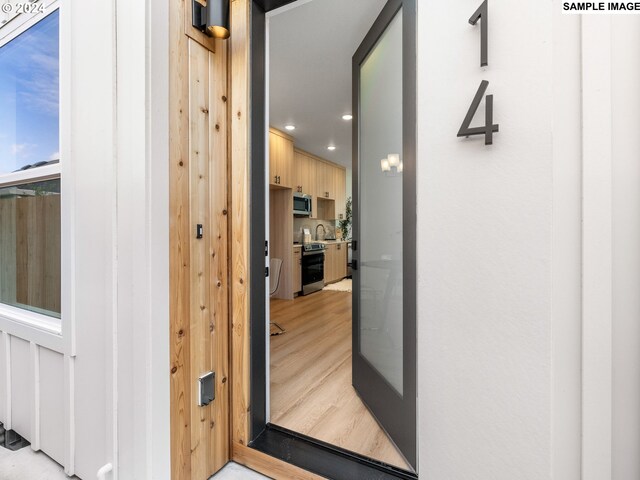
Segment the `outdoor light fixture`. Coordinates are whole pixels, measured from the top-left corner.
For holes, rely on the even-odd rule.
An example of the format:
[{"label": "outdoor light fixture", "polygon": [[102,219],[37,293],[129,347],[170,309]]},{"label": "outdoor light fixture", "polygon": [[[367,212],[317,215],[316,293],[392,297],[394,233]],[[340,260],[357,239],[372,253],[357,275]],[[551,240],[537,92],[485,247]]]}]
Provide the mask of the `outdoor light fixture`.
[{"label": "outdoor light fixture", "polygon": [[216,38],[226,39],[230,37],[229,26],[229,0],[207,0],[205,7],[198,0],[192,0],[193,4],[192,22],[193,26],[211,37]]}]

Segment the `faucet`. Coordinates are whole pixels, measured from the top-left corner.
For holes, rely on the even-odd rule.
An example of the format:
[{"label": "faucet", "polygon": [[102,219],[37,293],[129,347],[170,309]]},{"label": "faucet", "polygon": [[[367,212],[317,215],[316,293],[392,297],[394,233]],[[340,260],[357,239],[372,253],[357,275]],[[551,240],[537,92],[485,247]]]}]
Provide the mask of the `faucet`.
[{"label": "faucet", "polygon": [[318,229],[320,227],[322,227],[323,232],[323,236],[326,235],[326,231],[324,225],[322,224],[318,224],[316,227],[315,234],[316,232],[316,240],[319,240]]}]

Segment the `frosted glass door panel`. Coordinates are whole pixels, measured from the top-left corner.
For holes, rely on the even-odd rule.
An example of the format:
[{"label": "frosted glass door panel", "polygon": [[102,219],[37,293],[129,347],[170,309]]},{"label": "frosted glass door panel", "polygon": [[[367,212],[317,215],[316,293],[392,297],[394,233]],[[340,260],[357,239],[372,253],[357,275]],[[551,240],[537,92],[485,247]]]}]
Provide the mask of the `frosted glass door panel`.
[{"label": "frosted glass door panel", "polygon": [[402,62],[402,10],[400,10],[362,64],[360,74],[359,148],[360,200],[360,293],[360,352],[364,357],[401,396],[403,392],[403,271],[402,267],[403,251],[403,195],[402,172],[403,133]]}]

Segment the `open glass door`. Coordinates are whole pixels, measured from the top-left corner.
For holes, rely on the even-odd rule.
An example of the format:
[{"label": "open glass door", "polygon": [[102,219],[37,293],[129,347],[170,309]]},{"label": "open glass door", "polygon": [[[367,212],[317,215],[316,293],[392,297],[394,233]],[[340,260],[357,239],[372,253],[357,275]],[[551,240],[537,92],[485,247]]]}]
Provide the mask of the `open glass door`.
[{"label": "open glass door", "polygon": [[353,385],[362,399],[411,465],[416,468],[415,291],[415,150],[415,63],[412,50],[403,48],[406,28],[413,28],[409,21],[403,21],[403,12],[414,6],[400,0],[390,0],[385,7],[353,57],[353,97],[355,118],[353,149],[354,234],[353,263],[354,294],[353,303]]}]

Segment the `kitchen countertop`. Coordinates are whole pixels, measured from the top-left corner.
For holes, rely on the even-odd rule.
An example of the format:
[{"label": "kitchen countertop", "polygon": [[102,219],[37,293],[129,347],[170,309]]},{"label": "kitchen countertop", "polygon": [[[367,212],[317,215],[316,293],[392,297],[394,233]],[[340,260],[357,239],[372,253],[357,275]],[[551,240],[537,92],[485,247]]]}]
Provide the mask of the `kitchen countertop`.
[{"label": "kitchen countertop", "polygon": [[[326,245],[329,244],[335,244],[350,243],[353,241],[351,240],[315,240],[311,242],[314,243],[321,243]],[[301,248],[303,244],[293,244],[294,249],[295,248]]]}]

